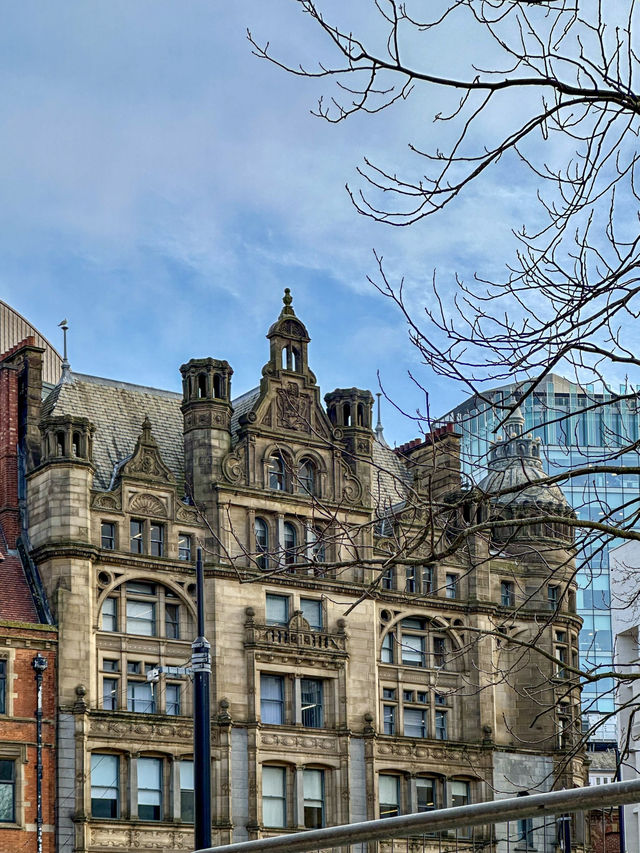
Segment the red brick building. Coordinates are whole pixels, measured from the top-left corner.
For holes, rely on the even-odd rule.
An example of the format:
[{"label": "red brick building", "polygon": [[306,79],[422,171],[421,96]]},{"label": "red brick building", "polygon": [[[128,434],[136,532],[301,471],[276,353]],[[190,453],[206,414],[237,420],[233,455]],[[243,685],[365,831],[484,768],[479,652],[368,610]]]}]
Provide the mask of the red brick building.
[{"label": "red brick building", "polygon": [[[0,357],[0,853],[53,853],[55,846],[55,700],[57,631],[53,625],[36,567],[30,562],[23,538],[19,496],[21,457],[35,449],[33,427],[21,413],[25,410],[22,398],[29,373],[40,369],[42,349],[35,346],[35,338],[28,338]],[[38,698],[36,666],[41,674],[41,730],[39,736],[37,720]],[[39,775],[41,780],[40,794],[37,787]]]}]

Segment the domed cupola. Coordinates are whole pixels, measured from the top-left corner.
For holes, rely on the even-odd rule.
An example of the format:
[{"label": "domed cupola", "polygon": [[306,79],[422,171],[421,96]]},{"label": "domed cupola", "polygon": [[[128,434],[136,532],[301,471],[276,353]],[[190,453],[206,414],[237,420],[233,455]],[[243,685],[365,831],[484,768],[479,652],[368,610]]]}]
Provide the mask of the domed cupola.
[{"label": "domed cupola", "polygon": [[[540,440],[524,433],[524,418],[518,406],[505,423],[506,437],[492,445],[488,458],[488,472],[478,485],[478,490],[484,494],[489,502],[491,518],[509,520],[548,515],[574,517],[574,512],[559,486],[545,482],[548,476],[544,470],[540,454]],[[564,541],[572,541],[572,527],[559,521],[550,520],[528,525],[510,525],[492,530],[492,538],[503,541],[517,539],[560,539]]]}]

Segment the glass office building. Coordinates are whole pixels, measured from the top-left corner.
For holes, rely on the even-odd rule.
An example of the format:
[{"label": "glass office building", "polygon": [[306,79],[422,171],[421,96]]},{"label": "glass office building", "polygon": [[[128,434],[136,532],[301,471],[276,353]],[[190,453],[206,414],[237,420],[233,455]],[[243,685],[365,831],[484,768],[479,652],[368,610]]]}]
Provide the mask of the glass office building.
[{"label": "glass office building", "polygon": [[[541,439],[544,467],[551,476],[564,470],[594,466],[606,460],[609,465],[640,467],[640,453],[621,451],[637,440],[639,432],[637,399],[621,400],[609,389],[596,385],[580,386],[558,375],[550,375],[544,384],[522,402],[526,430]],[[612,666],[613,643],[610,607],[609,552],[620,540],[604,543],[593,537],[578,555],[579,569],[578,610],[584,621],[580,639],[581,662],[583,669],[599,668],[609,670]],[[500,405],[513,402],[515,393],[524,386],[513,383],[484,393],[487,399],[469,398],[440,421],[454,420],[462,437],[462,468],[477,482],[483,477],[486,469],[484,464],[490,444],[501,432],[496,430],[501,420]],[[614,523],[640,507],[640,474],[593,473],[572,478],[561,484],[578,517]],[[586,686],[583,692],[584,715],[591,725],[614,708],[613,680],[605,679],[595,684]],[[602,723],[593,739],[597,742],[615,741],[615,722]],[[630,394],[630,388],[620,387],[620,395]]]}]

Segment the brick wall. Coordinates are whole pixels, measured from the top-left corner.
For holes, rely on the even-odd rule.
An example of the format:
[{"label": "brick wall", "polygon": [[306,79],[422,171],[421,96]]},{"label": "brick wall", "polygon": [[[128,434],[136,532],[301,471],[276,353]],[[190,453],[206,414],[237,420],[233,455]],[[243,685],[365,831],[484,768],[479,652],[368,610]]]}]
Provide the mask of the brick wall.
[{"label": "brick wall", "polygon": [[35,713],[36,707],[36,684],[32,661],[38,652],[48,659],[48,667],[43,676],[43,775],[42,784],[43,806],[43,853],[54,853],[55,789],[56,770],[55,765],[55,654],[56,632],[50,628],[43,629],[31,628],[14,623],[0,622],[0,657],[7,659],[7,715],[0,715],[0,759],[14,759],[16,772],[16,824],[0,823],[0,853],[37,853],[36,823],[37,807],[36,774],[37,762]]},{"label": "brick wall", "polygon": [[0,360],[0,525],[4,531],[9,548],[14,548],[19,531],[17,446],[18,440],[18,372],[3,360]]}]

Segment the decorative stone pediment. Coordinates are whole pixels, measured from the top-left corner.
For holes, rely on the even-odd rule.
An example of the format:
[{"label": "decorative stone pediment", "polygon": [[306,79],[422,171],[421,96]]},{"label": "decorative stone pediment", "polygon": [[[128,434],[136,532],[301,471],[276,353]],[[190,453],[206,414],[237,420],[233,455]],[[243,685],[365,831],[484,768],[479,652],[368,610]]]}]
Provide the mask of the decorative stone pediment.
[{"label": "decorative stone pediment", "polygon": [[175,477],[162,459],[158,445],[152,435],[150,420],[146,416],[142,425],[142,431],[137,441],[133,455],[122,467],[120,472],[121,476],[126,476],[158,482],[175,484]]},{"label": "decorative stone pediment", "polygon": [[155,517],[167,517],[168,514],[166,506],[161,499],[154,495],[146,493],[137,493],[132,496],[129,501],[129,510],[138,514]]},{"label": "decorative stone pediment", "polygon": [[122,508],[122,497],[120,491],[117,491],[106,494],[102,493],[95,495],[92,501],[92,507],[97,508],[114,511],[120,511]]}]

